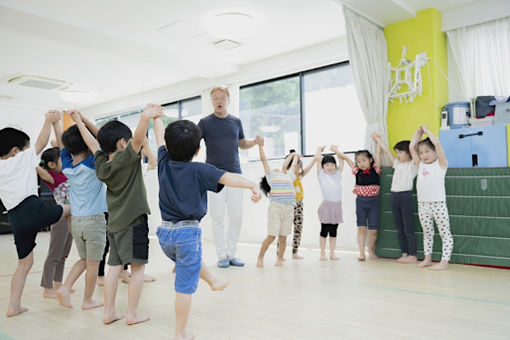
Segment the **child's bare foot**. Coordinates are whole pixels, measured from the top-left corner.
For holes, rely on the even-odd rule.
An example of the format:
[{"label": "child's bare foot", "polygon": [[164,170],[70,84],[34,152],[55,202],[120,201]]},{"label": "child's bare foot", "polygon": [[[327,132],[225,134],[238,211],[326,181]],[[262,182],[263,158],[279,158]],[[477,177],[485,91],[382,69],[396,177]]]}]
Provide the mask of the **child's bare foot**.
[{"label": "child's bare foot", "polygon": [[443,270],[447,270],[448,268],[448,262],[449,261],[443,260],[438,263],[434,265],[429,268],[431,270],[439,271]]},{"label": "child's bare foot", "polygon": [[299,260],[303,259],[303,257],[296,253],[292,255],[293,259],[295,259]]},{"label": "child's bare foot", "polygon": [[320,257],[320,261],[327,261],[327,260],[326,256],[324,252],[321,252]]},{"label": "child's bare foot", "polygon": [[97,279],[97,286],[102,287],[104,286],[104,276],[98,276]]},{"label": "child's bare foot", "polygon": [[57,297],[60,305],[66,308],[73,308],[71,301],[70,293],[68,289],[66,287],[62,286],[57,291]]},{"label": "child's bare foot", "polygon": [[128,272],[125,270],[123,270],[120,275],[120,277],[121,281],[127,284],[129,284],[131,278],[129,272]]},{"label": "child's bare foot", "polygon": [[56,294],[57,289],[55,287],[53,288],[44,288],[43,295],[44,298],[57,298],[57,292]]},{"label": "child's bare foot", "polygon": [[211,290],[214,291],[221,291],[225,289],[230,283],[230,282],[217,279],[213,281],[213,282],[210,286]]},{"label": "child's bare foot", "polygon": [[275,266],[279,267],[283,266],[283,263],[284,259],[280,258],[278,258],[275,264]]},{"label": "child's bare foot", "polygon": [[366,257],[365,258],[365,253],[360,253],[360,254],[357,258],[357,260],[361,262],[364,261],[365,261]]},{"label": "child's bare foot", "polygon": [[143,315],[138,315],[137,313],[137,315],[130,317],[131,316],[126,317],[126,324],[128,325],[132,325],[145,322],[149,320],[150,318],[150,317]]},{"label": "child's bare foot", "polygon": [[192,340],[196,338],[192,335],[192,334],[184,332],[183,333],[177,334],[175,336],[175,340]]},{"label": "child's bare foot", "polygon": [[113,314],[111,315],[104,315],[103,318],[103,323],[106,324],[110,324],[116,321],[120,320],[124,318],[124,315],[120,314]]},{"label": "child's bare foot", "polygon": [[403,264],[414,263],[418,262],[416,256],[402,256],[402,257],[396,260],[396,262]]},{"label": "child's bare foot", "polygon": [[371,260],[375,260],[379,258],[375,253],[369,253],[369,259]]},{"label": "child's bare foot", "polygon": [[6,314],[7,317],[12,317],[18,315],[27,311],[28,311],[28,309],[24,307],[20,306],[16,308],[11,308],[10,306]]},{"label": "child's bare foot", "polygon": [[422,261],[416,266],[420,267],[425,268],[423,267],[428,267],[432,265],[432,261],[427,259]]},{"label": "child's bare foot", "polygon": [[338,258],[335,254],[331,254],[330,257],[331,260],[335,261],[339,260],[339,256]]},{"label": "child's bare foot", "polygon": [[83,309],[81,310],[87,310],[103,306],[105,304],[102,302],[93,300],[92,298],[91,300],[86,302],[84,301],[81,308]]},{"label": "child's bare foot", "polygon": [[144,273],[144,282],[152,282],[156,281],[156,278],[152,276],[146,275]]},{"label": "child's bare foot", "polygon": [[255,265],[259,268],[264,268],[263,259],[258,258],[257,261],[257,265]]}]

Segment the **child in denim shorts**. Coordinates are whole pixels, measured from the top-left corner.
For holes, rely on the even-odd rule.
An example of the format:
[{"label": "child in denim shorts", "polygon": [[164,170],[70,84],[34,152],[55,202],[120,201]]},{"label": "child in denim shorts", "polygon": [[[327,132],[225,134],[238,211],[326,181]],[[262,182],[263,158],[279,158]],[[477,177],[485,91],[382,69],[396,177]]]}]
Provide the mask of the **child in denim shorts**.
[{"label": "child in denim shorts", "polygon": [[160,189],[159,202],[163,223],[157,230],[157,234],[162,250],[175,264],[176,277],[175,282],[176,297],[175,304],[176,320],[175,339],[188,339],[193,337],[185,331],[191,304],[191,295],[197,290],[199,277],[207,282],[213,291],[224,289],[229,283],[218,279],[210,273],[202,260],[202,251],[200,221],[207,212],[207,191],[218,192],[226,185],[232,187],[244,188],[252,190],[252,201],[257,202],[262,198],[257,184],[237,174],[226,172],[206,163],[192,162],[193,157],[198,154],[201,137],[200,129],[192,121],[182,120],[171,123],[164,129],[162,121],[160,117],[154,119],[154,126],[158,147],[158,176]]}]

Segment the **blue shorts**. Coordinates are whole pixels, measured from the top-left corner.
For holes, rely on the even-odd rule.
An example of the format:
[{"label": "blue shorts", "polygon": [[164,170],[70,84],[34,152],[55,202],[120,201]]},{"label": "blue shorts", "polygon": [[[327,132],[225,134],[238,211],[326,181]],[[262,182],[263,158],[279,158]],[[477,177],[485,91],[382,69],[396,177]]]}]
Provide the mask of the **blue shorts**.
[{"label": "blue shorts", "polygon": [[379,226],[379,197],[373,197],[357,196],[356,201],[356,206],[357,226],[367,226],[371,230],[377,230]]},{"label": "blue shorts", "polygon": [[175,269],[176,273],[175,284],[175,291],[184,294],[191,294],[195,293],[198,287],[198,283],[201,269],[202,255],[201,230],[197,221],[182,221],[176,224],[164,221],[162,226],[158,227],[156,234],[159,240],[160,245],[165,255],[175,262]]}]

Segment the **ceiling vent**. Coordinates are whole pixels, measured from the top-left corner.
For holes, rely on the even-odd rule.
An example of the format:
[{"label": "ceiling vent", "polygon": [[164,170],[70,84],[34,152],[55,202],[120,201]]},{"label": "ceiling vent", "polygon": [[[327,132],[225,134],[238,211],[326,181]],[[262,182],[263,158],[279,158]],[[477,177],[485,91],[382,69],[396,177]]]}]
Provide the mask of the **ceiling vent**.
[{"label": "ceiling vent", "polygon": [[67,87],[71,85],[71,83],[63,80],[56,79],[38,76],[30,75],[19,75],[8,80],[7,83],[12,85],[16,85],[45,90],[59,90]]},{"label": "ceiling vent", "polygon": [[213,47],[214,46],[224,50],[230,50],[238,47],[242,45],[241,44],[235,41],[227,39],[222,39],[224,40],[220,40],[213,43]]}]

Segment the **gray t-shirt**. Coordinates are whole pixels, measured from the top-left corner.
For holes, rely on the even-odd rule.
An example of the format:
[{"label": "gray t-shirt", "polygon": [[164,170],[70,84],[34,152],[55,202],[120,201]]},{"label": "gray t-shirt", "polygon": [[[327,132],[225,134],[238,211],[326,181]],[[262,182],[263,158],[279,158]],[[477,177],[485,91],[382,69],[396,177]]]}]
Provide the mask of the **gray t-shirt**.
[{"label": "gray t-shirt", "polygon": [[220,169],[236,173],[241,173],[238,150],[239,141],[245,138],[243,131],[242,124],[240,119],[229,114],[226,118],[219,118],[213,113],[199,121],[198,125],[200,129],[206,145],[206,162],[215,166]]}]

